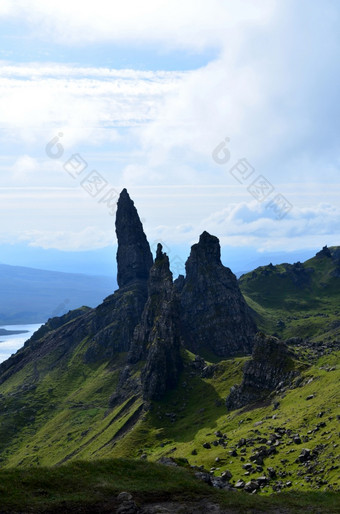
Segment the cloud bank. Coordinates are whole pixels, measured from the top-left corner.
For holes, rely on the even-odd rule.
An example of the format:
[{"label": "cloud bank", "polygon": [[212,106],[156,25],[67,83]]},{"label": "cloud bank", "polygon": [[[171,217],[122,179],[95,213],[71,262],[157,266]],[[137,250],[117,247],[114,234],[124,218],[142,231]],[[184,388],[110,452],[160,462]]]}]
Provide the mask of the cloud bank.
[{"label": "cloud bank", "polygon": [[[213,0],[209,2],[188,0],[184,2],[159,0],[112,2],[19,0],[15,2],[4,0],[0,8],[0,22],[20,25],[26,40],[48,41],[63,52],[76,47],[86,50],[100,44],[105,50],[136,47],[163,54],[165,62],[169,52],[201,53],[210,48],[215,48],[214,58],[206,65],[187,71],[141,70],[142,63],[136,63],[135,69],[115,69],[71,63],[36,62],[32,63],[2,62],[0,69],[0,127],[4,153],[0,158],[0,170],[4,187],[40,187],[22,200],[14,190],[11,204],[7,193],[2,193],[8,212],[16,213],[9,230],[44,248],[75,249],[107,244],[107,230],[112,230],[112,220],[89,198],[81,199],[81,190],[62,170],[62,163],[48,160],[44,146],[57,132],[62,132],[67,155],[78,152],[88,158],[90,167],[101,171],[117,189],[126,186],[141,193],[142,188],[153,186],[207,187],[228,188],[224,200],[206,194],[196,199],[185,190],[181,197],[178,191],[171,196],[152,194],[141,203],[151,237],[188,243],[196,241],[199,230],[209,229],[226,244],[263,248],[299,248],[333,244],[339,233],[338,187],[340,162],[338,141],[340,112],[338,97],[340,74],[339,6],[335,0],[316,1],[265,0],[260,3]],[[243,157],[280,192],[288,198],[295,208],[279,223],[264,205],[253,203],[246,187],[240,188],[228,169]],[[226,166],[217,165],[212,158],[212,151],[227,136],[230,159]],[[47,187],[61,187],[58,200],[45,196]],[[13,195],[19,198],[14,212]],[[2,237],[9,237],[2,228]]]}]

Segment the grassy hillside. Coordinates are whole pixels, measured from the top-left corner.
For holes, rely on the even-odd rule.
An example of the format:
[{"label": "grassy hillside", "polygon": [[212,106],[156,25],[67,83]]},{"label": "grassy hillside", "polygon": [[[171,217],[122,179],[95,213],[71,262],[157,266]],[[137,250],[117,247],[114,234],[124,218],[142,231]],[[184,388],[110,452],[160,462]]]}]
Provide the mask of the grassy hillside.
[{"label": "grassy hillside", "polygon": [[333,339],[340,336],[340,247],[331,247],[320,252],[313,258],[304,263],[273,265],[264,266],[242,276],[239,281],[240,287],[248,303],[255,313],[256,320],[260,329],[284,338],[297,337],[307,337],[315,340],[326,339]]},{"label": "grassy hillside", "polygon": [[[89,343],[86,339],[71,354],[60,359],[56,367],[57,356],[52,352],[38,362],[30,364],[4,382],[0,387],[0,454],[3,467],[52,466],[75,460],[94,460],[110,458],[125,458],[157,460],[163,456],[188,459],[190,465],[203,466],[218,476],[227,469],[232,473],[231,483],[268,474],[268,467],[274,467],[277,477],[261,491],[269,494],[279,480],[285,489],[291,487],[297,490],[332,490],[338,487],[339,464],[338,459],[339,403],[339,352],[326,352],[310,366],[311,359],[308,350],[301,350],[298,364],[302,374],[290,388],[274,393],[265,403],[248,410],[227,412],[224,403],[232,385],[241,381],[244,358],[232,359],[209,365],[202,376],[194,367],[192,354],[185,352],[185,366],[179,385],[161,402],[153,402],[151,410],[145,411],[139,396],[132,394],[122,405],[109,409],[109,399],[116,387],[120,367],[125,355],[120,353],[111,363],[86,364],[83,358]],[[249,474],[243,467],[261,446],[272,446],[267,442],[278,429],[284,429],[273,454],[265,458],[261,468],[255,465]],[[297,461],[302,448],[316,449],[317,453],[308,467]],[[301,444],[293,443],[296,433],[301,438]],[[135,374],[139,373],[140,366],[135,368]],[[211,448],[203,447],[207,442]],[[240,445],[242,437],[246,442]]]},{"label": "grassy hillside", "polygon": [[145,462],[107,459],[103,461],[85,462],[77,462],[55,468],[13,469],[6,471],[0,471],[0,492],[1,512],[6,513],[22,510],[38,513],[46,512],[65,513],[71,512],[92,513],[113,513],[120,504],[118,494],[124,491],[129,491],[138,507],[150,506],[152,512],[173,512],[168,510],[171,505],[181,509],[174,512],[182,512],[200,514],[217,511],[217,506],[230,512],[243,514],[257,512],[281,514],[298,513],[305,509],[312,513],[339,513],[338,498],[334,493],[296,493],[286,492],[276,496],[266,497],[256,497],[239,493],[223,492],[212,488],[194,478],[193,474],[182,468],[168,467]]},{"label": "grassy hillside", "polygon": [[[304,507],[316,512],[336,512],[334,491],[339,491],[340,345],[332,340],[338,333],[339,303],[338,248],[330,248],[304,264],[263,267],[241,278],[241,286],[256,314],[260,327],[283,337],[310,336],[315,342],[292,341],[291,349],[298,375],[286,385],[280,385],[265,401],[228,413],[224,402],[232,386],[241,382],[243,367],[249,356],[222,360],[206,356],[205,367],[198,366],[195,356],[187,350],[182,350],[184,365],[178,385],[159,402],[144,404],[138,387],[130,390],[123,401],[113,402],[112,397],[126,363],[126,353],[100,353],[89,359],[94,343],[86,328],[92,310],[82,309],[50,322],[15,356],[14,374],[6,363],[2,366],[0,393],[0,504],[8,509],[30,506],[34,512],[66,502],[69,506],[86,504],[85,513],[91,503],[101,504],[98,512],[105,512],[103,505],[115,505],[115,495],[123,489],[136,493],[136,501],[143,502],[170,492],[181,500],[196,495],[242,512],[250,511],[255,505],[252,495],[214,491],[192,477],[192,469],[202,468],[216,478],[227,472],[231,487],[259,478],[262,482],[256,509],[268,512],[283,500],[293,513]],[[154,465],[162,458],[172,459],[187,470]],[[131,368],[132,377],[138,377],[144,364],[140,362]],[[108,315],[112,305],[108,302],[101,315]],[[281,493],[281,501],[272,496],[273,491]],[[105,344],[100,337],[97,343],[99,349]],[[60,333],[69,335],[64,341]],[[48,330],[53,337],[45,337]]]}]

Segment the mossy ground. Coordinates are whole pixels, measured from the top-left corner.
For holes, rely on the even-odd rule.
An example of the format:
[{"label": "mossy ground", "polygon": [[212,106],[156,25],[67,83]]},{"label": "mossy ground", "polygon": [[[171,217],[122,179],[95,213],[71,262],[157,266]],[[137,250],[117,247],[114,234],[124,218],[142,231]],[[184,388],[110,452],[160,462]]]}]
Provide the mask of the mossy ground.
[{"label": "mossy ground", "polygon": [[130,492],[137,504],[142,505],[146,503],[167,501],[180,502],[184,507],[189,502],[206,499],[234,513],[248,514],[255,512],[272,513],[298,513],[306,509],[312,513],[339,513],[338,497],[333,493],[296,493],[288,492],[268,497],[256,497],[238,492],[223,492],[212,488],[194,478],[193,474],[184,469],[163,466],[152,463],[119,459],[107,459],[105,460],[89,462],[79,461],[52,468],[9,469],[0,471],[0,498],[1,512],[5,513],[22,511],[38,513],[47,512],[63,513],[72,512],[92,513],[114,512],[117,505],[117,494],[124,490]]}]

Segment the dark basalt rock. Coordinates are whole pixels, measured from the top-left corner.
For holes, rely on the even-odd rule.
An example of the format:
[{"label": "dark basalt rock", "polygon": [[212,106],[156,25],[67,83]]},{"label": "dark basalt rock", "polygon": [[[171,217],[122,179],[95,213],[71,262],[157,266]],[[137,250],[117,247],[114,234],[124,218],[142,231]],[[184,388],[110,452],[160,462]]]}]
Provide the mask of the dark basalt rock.
[{"label": "dark basalt rock", "polygon": [[129,360],[132,364],[141,360],[146,360],[141,376],[143,395],[146,400],[160,399],[166,391],[176,385],[182,365],[180,350],[181,343],[178,299],[173,287],[172,274],[169,268],[169,260],[166,254],[162,252],[162,245],[158,244],[157,253],[154,265],[151,269],[148,287],[149,296],[143,312],[140,324],[136,327],[130,353]]},{"label": "dark basalt rock", "polygon": [[148,241],[143,231],[143,227],[133,202],[130,198],[126,189],[123,189],[118,200],[116,220],[116,232],[118,241],[117,260],[118,273],[117,280],[119,287],[124,287],[138,280],[147,281],[153,260]]},{"label": "dark basalt rock", "polygon": [[[186,264],[187,277],[180,276],[174,286],[167,256],[162,250],[162,246],[158,245],[156,258],[154,263],[148,242],[134,204],[125,188],[119,197],[116,221],[116,230],[118,241],[117,260],[119,289],[95,309],[84,308],[69,313],[63,317],[50,320],[12,357],[0,366],[1,382],[30,362],[36,362],[51,352],[56,357],[50,364],[51,368],[66,363],[77,346],[84,343],[87,350],[81,355],[85,363],[112,362],[117,353],[128,353],[128,360],[121,366],[123,370],[111,403],[115,403],[141,391],[145,400],[159,399],[169,389],[176,385],[182,365],[180,349],[185,339],[186,347],[199,354],[201,350],[209,350],[221,356],[246,353],[251,350],[255,326],[232,272],[221,264],[219,239],[205,232],[201,235],[199,243],[192,247],[190,256]],[[213,365],[202,370],[202,376],[211,376],[216,369]],[[140,377],[136,372],[135,363],[144,362]],[[38,374],[32,374],[32,381],[39,380]]]},{"label": "dark basalt rock", "polygon": [[130,348],[135,327],[139,323],[147,298],[147,286],[142,283],[138,282],[115,292],[115,294],[107,298],[96,310],[96,315],[93,317],[91,325],[91,344],[85,355],[85,362],[94,362],[100,359],[110,359],[118,352],[128,352]]},{"label": "dark basalt rock", "polygon": [[316,257],[319,258],[325,257],[329,258],[333,257],[332,256],[330,249],[329,249],[326,244],[320,251],[316,253]]},{"label": "dark basalt rock", "polygon": [[274,390],[282,383],[290,381],[297,373],[294,369],[294,362],[291,354],[287,346],[281,341],[276,338],[260,333],[256,336],[252,359],[245,364],[243,372],[243,379],[241,385],[232,387],[229,395],[226,400],[226,405],[229,410],[236,409],[255,402],[267,397],[270,392]]},{"label": "dark basalt rock", "polygon": [[185,284],[185,278],[184,276],[180,274],[174,282],[174,286],[177,292],[177,293],[181,293]]},{"label": "dark basalt rock", "polygon": [[118,242],[117,258],[118,280],[119,290],[109,297],[96,309],[96,314],[91,325],[92,343],[85,356],[87,363],[101,359],[110,358],[117,352],[129,352],[135,327],[139,323],[148,295],[147,283],[153,260],[149,245],[136,209],[133,202],[130,198],[126,189],[123,189],[119,197],[116,218],[116,231]]},{"label": "dark basalt rock", "polygon": [[180,294],[182,321],[187,349],[195,353],[205,350],[209,350],[220,356],[224,357],[251,352],[256,331],[256,326],[251,316],[250,310],[241,294],[236,277],[230,270],[222,265],[220,257],[220,246],[218,238],[203,231],[198,243],[192,246],[190,255],[186,263],[186,279],[181,278],[176,284]]}]

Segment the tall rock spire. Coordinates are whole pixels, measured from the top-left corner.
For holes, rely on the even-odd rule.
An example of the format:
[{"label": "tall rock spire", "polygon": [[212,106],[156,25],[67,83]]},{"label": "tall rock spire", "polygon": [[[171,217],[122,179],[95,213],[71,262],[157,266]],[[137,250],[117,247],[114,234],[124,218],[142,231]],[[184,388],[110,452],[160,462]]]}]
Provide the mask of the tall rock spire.
[{"label": "tall rock spire", "polygon": [[118,241],[117,260],[118,273],[117,280],[119,287],[124,287],[138,280],[143,280],[147,281],[153,262],[152,255],[149,244],[143,230],[143,227],[134,204],[129,195],[126,189],[123,189],[119,197],[116,218],[116,232]]},{"label": "tall rock spire", "polygon": [[178,301],[173,287],[172,274],[169,268],[169,258],[162,250],[162,245],[158,244],[155,262],[151,270],[148,286],[149,296],[140,323],[135,330],[134,337],[130,352],[130,362],[135,363],[141,360],[145,360],[145,365],[141,373],[141,379],[143,395],[146,400],[159,400],[167,390],[176,386],[182,365],[182,360],[180,354],[181,340]]},{"label": "tall rock spire", "polygon": [[246,304],[238,285],[236,277],[229,268],[224,267],[220,258],[220,244],[218,238],[203,231],[198,243],[192,246],[190,255],[186,263],[186,278],[180,292],[182,325],[185,332],[186,345],[192,352],[211,351],[220,356],[224,357],[251,352],[256,331],[256,326],[250,315],[250,310]]}]

